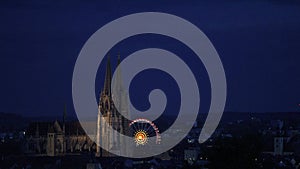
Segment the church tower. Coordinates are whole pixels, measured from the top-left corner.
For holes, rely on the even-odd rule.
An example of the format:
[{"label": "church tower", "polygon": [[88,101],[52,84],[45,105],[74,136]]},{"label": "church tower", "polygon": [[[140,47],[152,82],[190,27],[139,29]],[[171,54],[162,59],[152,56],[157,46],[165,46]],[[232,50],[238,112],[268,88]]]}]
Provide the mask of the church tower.
[{"label": "church tower", "polygon": [[274,155],[283,155],[284,153],[284,136],[283,125],[284,125],[283,121],[280,121],[279,119],[278,124],[278,130],[276,136],[274,138]]},{"label": "church tower", "polygon": [[[110,156],[114,156],[114,155],[102,149],[99,144],[104,148],[115,154],[119,154],[122,151],[127,151],[121,145],[122,140],[118,136],[117,132],[125,134],[126,133],[126,129],[129,123],[127,122],[128,120],[121,115],[117,110],[113,102],[112,97],[117,97],[113,99],[121,103],[124,97],[122,92],[118,92],[123,90],[121,79],[121,72],[116,72],[116,85],[113,85],[114,89],[118,91],[117,93],[121,93],[119,96],[112,96],[111,86],[112,80],[112,73],[111,66],[110,57],[108,56],[106,68],[104,86],[100,94],[100,99],[98,107],[97,131],[97,156],[102,156],[106,157]],[[114,129],[112,132],[107,132],[106,123]],[[124,111],[128,112],[128,110],[123,108],[124,109],[118,108],[118,110]],[[120,62],[120,57],[118,57],[118,66]],[[125,102],[121,104],[125,105]]]}]

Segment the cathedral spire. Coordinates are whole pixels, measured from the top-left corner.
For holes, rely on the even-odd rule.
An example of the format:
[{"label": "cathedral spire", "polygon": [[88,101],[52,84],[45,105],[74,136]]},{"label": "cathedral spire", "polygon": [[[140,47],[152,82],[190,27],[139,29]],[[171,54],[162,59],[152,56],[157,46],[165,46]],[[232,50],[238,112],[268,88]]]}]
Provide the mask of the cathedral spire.
[{"label": "cathedral spire", "polygon": [[125,91],[123,87],[123,82],[122,75],[120,54],[118,54],[117,61],[117,70],[115,70],[115,77],[113,85],[113,90],[114,92],[112,97],[113,97],[115,105],[118,110],[119,111],[123,111],[125,107],[124,106],[125,102],[124,97]]},{"label": "cathedral spire", "polygon": [[118,53],[117,62],[117,66],[119,66],[121,62],[120,57],[120,53]]},{"label": "cathedral spire", "polygon": [[104,84],[103,93],[109,96],[111,96],[111,78],[112,80],[111,68],[110,57],[108,54],[106,69],[105,80]]},{"label": "cathedral spire", "polygon": [[122,81],[123,83],[121,71],[121,67],[119,67],[121,62],[120,55],[121,54],[118,54],[117,59],[117,65],[118,69],[116,71],[116,79],[115,84],[112,84],[115,86],[113,86],[116,92],[121,92],[123,89],[123,85]]},{"label": "cathedral spire", "polygon": [[67,110],[66,103],[64,106],[63,119],[63,131],[65,134],[65,126],[66,120]]}]

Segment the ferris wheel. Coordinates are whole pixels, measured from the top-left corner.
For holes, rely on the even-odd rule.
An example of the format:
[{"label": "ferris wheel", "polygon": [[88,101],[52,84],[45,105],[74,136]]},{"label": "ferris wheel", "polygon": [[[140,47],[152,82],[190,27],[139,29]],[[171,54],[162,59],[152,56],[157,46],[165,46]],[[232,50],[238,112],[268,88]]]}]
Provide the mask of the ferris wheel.
[{"label": "ferris wheel", "polygon": [[[160,144],[161,138],[159,131],[155,124],[152,121],[145,119],[140,118],[142,119],[137,119],[132,121],[129,125],[131,133],[131,137],[132,136],[134,141],[136,144],[136,146],[142,146],[148,144]],[[153,142],[150,141],[149,137],[155,137],[155,141]]]}]

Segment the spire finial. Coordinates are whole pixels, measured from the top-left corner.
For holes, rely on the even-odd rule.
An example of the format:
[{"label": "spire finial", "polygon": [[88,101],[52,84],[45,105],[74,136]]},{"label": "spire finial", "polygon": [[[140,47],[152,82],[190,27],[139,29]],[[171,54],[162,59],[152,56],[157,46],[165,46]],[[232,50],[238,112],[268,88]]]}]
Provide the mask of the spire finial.
[{"label": "spire finial", "polygon": [[105,80],[104,84],[103,93],[109,96],[111,96],[111,77],[112,79],[111,75],[112,77],[111,68],[110,60],[110,56],[108,53],[107,62],[106,69]]},{"label": "spire finial", "polygon": [[118,52],[117,61],[117,67],[119,65],[121,61],[120,56],[120,52]]}]

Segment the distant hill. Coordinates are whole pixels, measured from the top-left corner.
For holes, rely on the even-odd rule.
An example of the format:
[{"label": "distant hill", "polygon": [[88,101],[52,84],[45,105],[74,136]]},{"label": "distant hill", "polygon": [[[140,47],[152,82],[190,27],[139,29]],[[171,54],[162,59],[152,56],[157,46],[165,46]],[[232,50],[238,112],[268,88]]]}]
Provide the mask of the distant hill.
[{"label": "distant hill", "polygon": [[[57,120],[62,121],[62,117],[52,116],[23,116],[19,114],[13,113],[8,113],[0,112],[0,132],[7,132],[18,131],[26,129],[31,122],[49,122]],[[69,121],[73,121],[77,120],[76,117],[67,117],[68,122]]]},{"label": "distant hill", "polygon": [[[300,112],[280,112],[260,113],[238,112],[224,112],[221,120],[220,124],[224,124],[229,122],[233,122],[239,120],[248,120],[253,117],[258,118],[262,120],[281,120],[294,122],[296,124],[300,124]],[[54,116],[22,116],[17,114],[11,113],[6,113],[0,112],[0,132],[7,131],[11,131],[22,130],[26,128],[31,122],[48,122],[57,120],[62,121],[62,117]],[[173,123],[177,116],[167,115],[161,117],[158,121],[154,121],[163,125],[167,128]],[[200,126],[206,121],[207,114],[199,114],[197,120]],[[67,116],[67,121],[77,121],[76,117]]]},{"label": "distant hill", "polygon": [[222,121],[223,122],[230,122],[238,120],[246,120],[251,118],[252,117],[258,118],[262,120],[279,120],[290,121],[299,120],[300,122],[300,112],[272,112],[260,113],[254,112],[256,113],[242,112],[226,112],[223,114]]},{"label": "distant hill", "polygon": [[24,129],[25,126],[26,128],[26,121],[22,116],[12,113],[6,113],[0,112],[0,132],[7,132],[18,131]]}]

